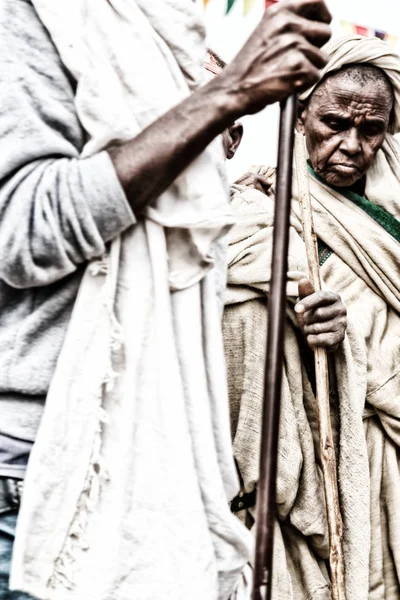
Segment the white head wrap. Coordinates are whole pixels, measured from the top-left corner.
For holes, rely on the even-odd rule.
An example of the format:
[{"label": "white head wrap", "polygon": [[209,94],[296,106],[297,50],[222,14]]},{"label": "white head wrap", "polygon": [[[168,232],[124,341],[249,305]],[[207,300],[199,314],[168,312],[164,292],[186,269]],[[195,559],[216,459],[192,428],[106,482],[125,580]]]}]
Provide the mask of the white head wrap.
[{"label": "white head wrap", "polygon": [[[328,58],[328,63],[321,72],[322,77],[331,72],[339,70],[345,65],[361,63],[367,63],[376,66],[385,72],[393,87],[395,104],[394,105],[394,121],[390,128],[390,133],[400,133],[400,57],[389,48],[387,44],[378,38],[374,37],[365,37],[357,35],[348,35],[329,41],[322,49]],[[300,100],[304,100],[310,96],[318,84],[316,84],[300,96]]]}]

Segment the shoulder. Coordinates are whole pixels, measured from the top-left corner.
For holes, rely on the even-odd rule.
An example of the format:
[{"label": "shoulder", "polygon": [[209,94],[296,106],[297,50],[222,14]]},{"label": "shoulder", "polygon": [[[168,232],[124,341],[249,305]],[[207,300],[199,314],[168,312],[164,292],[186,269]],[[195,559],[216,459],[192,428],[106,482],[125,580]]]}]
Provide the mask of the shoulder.
[{"label": "shoulder", "polygon": [[73,84],[71,78],[63,66],[60,57],[46,29],[39,18],[32,3],[28,0],[1,0],[0,5],[0,70],[1,82],[14,83],[22,83],[29,86],[33,74],[40,79],[43,85],[49,88],[65,88],[65,82],[69,84],[70,89]]},{"label": "shoulder", "polygon": [[[16,169],[27,153],[34,159],[44,154],[75,155],[75,149],[80,149],[84,142],[84,135],[77,116],[75,106],[75,83],[65,68],[48,32],[43,25],[30,1],[26,0],[0,0],[0,94],[2,102],[2,111],[0,111],[0,168],[2,178],[5,173],[4,169]],[[24,144],[16,144],[16,140],[23,140]]]},{"label": "shoulder", "polygon": [[[1,33],[0,44],[4,47],[5,44],[17,47],[24,44],[28,45],[32,44],[31,51],[35,52],[37,48],[38,42],[47,43],[44,41],[50,39],[36,12],[32,3],[28,0],[2,0],[0,3],[0,27]],[[8,58],[12,58],[10,54]]]}]

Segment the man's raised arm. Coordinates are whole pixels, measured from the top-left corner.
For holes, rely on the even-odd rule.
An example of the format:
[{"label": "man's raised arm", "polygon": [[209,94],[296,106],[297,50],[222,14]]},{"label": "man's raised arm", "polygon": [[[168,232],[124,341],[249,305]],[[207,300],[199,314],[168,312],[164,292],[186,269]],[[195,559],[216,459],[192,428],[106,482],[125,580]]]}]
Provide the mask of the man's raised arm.
[{"label": "man's raised arm", "polygon": [[237,57],[219,76],[158,119],[132,140],[82,160],[80,154],[85,144],[85,136],[75,110],[74,83],[63,65],[49,36],[30,3],[7,0],[0,4],[0,90],[4,109],[0,114],[0,278],[13,288],[27,288],[49,285],[71,274],[82,264],[104,252],[105,244],[133,225],[145,206],[156,199],[204,149],[217,136],[242,115],[259,111],[265,106],[313,84],[318,79],[318,71],[326,62],[318,48],[330,37],[330,16],[323,0],[288,0],[270,9]]},{"label": "man's raised arm", "polygon": [[132,140],[120,146],[109,149],[117,174],[135,214],[160,195],[174,180],[205,148],[216,136],[224,131],[237,117],[258,112],[267,105],[283,99],[292,93],[307,88],[318,80],[320,70],[325,64],[325,59],[319,48],[330,38],[330,14],[323,0],[290,0],[278,4],[267,11],[259,25],[235,59],[219,76],[161,117]]}]

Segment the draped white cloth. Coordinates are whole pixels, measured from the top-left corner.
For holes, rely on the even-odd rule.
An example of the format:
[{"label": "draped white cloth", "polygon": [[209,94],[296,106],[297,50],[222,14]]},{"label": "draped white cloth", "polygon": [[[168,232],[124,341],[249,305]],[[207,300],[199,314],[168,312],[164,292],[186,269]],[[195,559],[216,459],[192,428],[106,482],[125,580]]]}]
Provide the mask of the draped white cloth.
[{"label": "draped white cloth", "polygon": [[[228,408],[219,314],[215,290],[214,245],[232,223],[221,162],[221,145],[218,140],[191,165],[131,229],[112,243],[109,255],[91,264],[85,274],[49,393],[41,426],[31,457],[17,530],[11,583],[13,588],[23,590],[41,599],[134,600],[180,599],[203,600],[226,600],[245,579],[240,576],[252,550],[248,533],[230,512],[228,502],[238,491],[229,433]],[[194,3],[187,0],[166,0],[160,4],[145,0],[73,0],[69,2],[34,0],[33,4],[49,32],[65,66],[77,80],[76,111],[89,137],[81,158],[93,154],[112,142],[130,139],[201,84],[205,51],[203,23]]]}]

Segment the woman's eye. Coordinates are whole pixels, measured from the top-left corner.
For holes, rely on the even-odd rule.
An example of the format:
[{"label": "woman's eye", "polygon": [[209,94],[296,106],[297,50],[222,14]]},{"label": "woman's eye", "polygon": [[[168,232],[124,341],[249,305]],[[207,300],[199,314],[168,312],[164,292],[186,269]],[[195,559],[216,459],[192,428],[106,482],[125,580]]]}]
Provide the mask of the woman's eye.
[{"label": "woman's eye", "polygon": [[340,121],[336,120],[329,120],[325,122],[332,130],[336,131],[340,131],[345,129],[346,128],[346,124]]},{"label": "woman's eye", "polygon": [[365,134],[369,136],[380,135],[382,132],[383,134],[383,129],[381,127],[377,126],[371,126],[365,128]]}]

